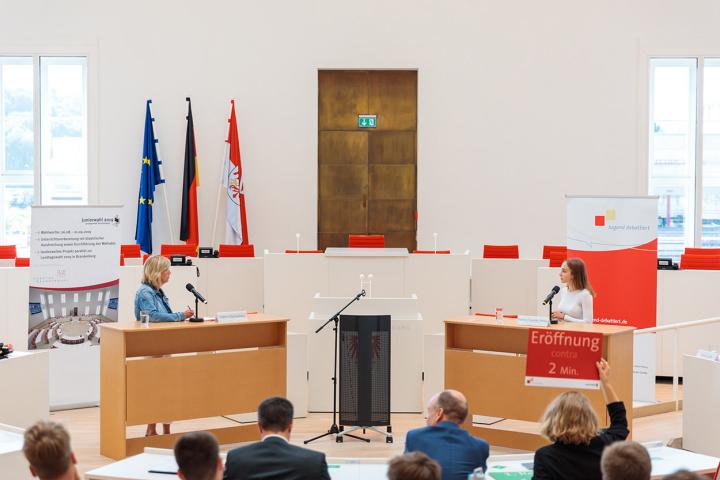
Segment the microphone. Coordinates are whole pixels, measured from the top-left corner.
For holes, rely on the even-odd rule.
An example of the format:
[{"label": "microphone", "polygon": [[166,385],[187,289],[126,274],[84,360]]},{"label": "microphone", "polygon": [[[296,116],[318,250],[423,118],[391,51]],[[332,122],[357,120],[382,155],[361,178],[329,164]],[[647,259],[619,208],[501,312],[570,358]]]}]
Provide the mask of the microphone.
[{"label": "microphone", "polygon": [[560,288],[556,285],[552,289],[542,303],[542,305],[547,305],[558,292],[559,292]]},{"label": "microphone", "polygon": [[363,289],[361,292],[356,295],[356,300],[359,300],[361,296],[366,296],[366,291]]},{"label": "microphone", "polygon": [[188,283],[186,285],[186,289],[194,295],[197,299],[203,303],[207,304],[207,300],[203,297],[203,295],[198,292],[192,284]]}]

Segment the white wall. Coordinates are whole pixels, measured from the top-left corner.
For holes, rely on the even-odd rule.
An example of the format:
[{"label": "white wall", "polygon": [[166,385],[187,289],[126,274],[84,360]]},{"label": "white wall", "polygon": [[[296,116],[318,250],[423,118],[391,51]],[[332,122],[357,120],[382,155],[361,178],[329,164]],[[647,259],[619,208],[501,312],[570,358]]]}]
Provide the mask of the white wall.
[{"label": "white wall", "polygon": [[42,49],[92,52],[90,68],[95,70],[97,111],[98,203],[124,204],[123,241],[133,241],[145,99],[152,97],[159,151],[164,164],[174,231],[170,238],[161,199],[156,204],[155,242],[178,241],[186,98],[192,96],[202,185],[199,190],[201,245],[209,243],[231,96],[236,98],[251,240],[259,252],[294,247],[296,231],[301,233],[303,249],[316,246],[317,136],[317,68],[417,68],[419,72],[418,168],[419,248],[432,247],[432,232],[440,233],[440,246],[481,252],[482,243],[521,243],[521,256],[538,257],[542,243],[564,243],[564,193],[641,194],[644,180],[643,145],[645,55],[680,46],[693,50],[719,44],[720,10],[716,1],[622,0],[591,2],[572,0],[530,1],[420,0],[214,1],[129,0],[119,3],[84,1],[1,0],[0,53]]}]

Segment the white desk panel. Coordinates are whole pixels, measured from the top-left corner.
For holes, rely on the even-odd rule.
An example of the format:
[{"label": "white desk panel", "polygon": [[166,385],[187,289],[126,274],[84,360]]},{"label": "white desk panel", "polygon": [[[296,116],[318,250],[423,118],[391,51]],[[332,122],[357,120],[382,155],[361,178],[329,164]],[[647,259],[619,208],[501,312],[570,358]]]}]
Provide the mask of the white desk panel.
[{"label": "white desk panel", "polygon": [[0,269],[0,341],[13,344],[17,348],[27,348],[28,337],[29,291],[30,268],[21,268],[9,267]]},{"label": "white desk panel", "polygon": [[[391,412],[422,412],[422,384],[423,350],[422,318],[417,311],[417,300],[410,298],[365,298],[349,307],[344,313],[361,315],[392,314],[391,327]],[[308,322],[312,332],[308,334],[309,410],[313,412],[332,412],[333,336],[332,322],[319,333],[313,332],[322,325],[351,298],[319,297],[314,299],[314,310]]]},{"label": "white desk panel", "polygon": [[263,287],[264,265],[262,256],[254,258],[198,258],[193,260],[199,268],[201,274],[196,283],[191,282],[208,300],[207,305],[201,305],[201,315],[205,316],[224,311],[236,311],[241,310],[263,312]]},{"label": "white desk panel", "polygon": [[444,333],[444,319],[469,315],[469,308],[471,259],[469,255],[456,255],[412,254],[407,258],[405,266],[405,284],[403,296],[418,295],[418,307],[423,317],[424,334]]},{"label": "white desk panel", "polygon": [[17,351],[13,353],[6,359],[0,361],[0,377],[4,394],[0,396],[0,423],[23,428],[27,428],[39,420],[43,420],[49,418],[49,351],[44,351],[23,352]]},{"label": "white desk panel", "polygon": [[708,455],[720,456],[720,442],[718,442],[717,433],[720,428],[720,418],[717,414],[717,407],[720,402],[720,362],[696,357],[686,354],[683,358],[684,369],[683,390],[683,448],[691,451]]},{"label": "white desk panel", "polygon": [[548,306],[543,306],[542,302],[550,292],[554,286],[561,286],[560,279],[559,280],[560,267],[542,267],[537,269],[537,286],[535,298],[536,311],[535,314],[541,316],[548,316]]},{"label": "white desk panel", "polygon": [[288,331],[303,333],[309,333],[308,318],[311,311],[313,298],[317,292],[327,296],[328,288],[327,259],[321,254],[302,254],[266,253],[264,257],[264,311],[288,317]]},{"label": "white desk panel", "polygon": [[367,281],[369,273],[373,275],[371,289],[373,297],[401,297],[404,291],[405,275],[405,264],[407,257],[357,257],[344,256],[340,257],[327,257],[328,285],[328,295],[340,297],[353,296],[360,292],[360,274],[365,275]]},{"label": "white desk panel", "polygon": [[3,479],[22,480],[29,480],[33,478],[28,467],[27,461],[22,453],[23,437],[24,430],[20,428],[4,424],[0,424],[0,475]]},{"label": "white desk panel", "polygon": [[542,259],[486,259],[474,258],[472,262],[472,313],[494,313],[497,307],[503,308],[505,314],[536,315],[537,309],[534,296],[537,290],[537,269],[541,267],[547,267],[549,261]]}]

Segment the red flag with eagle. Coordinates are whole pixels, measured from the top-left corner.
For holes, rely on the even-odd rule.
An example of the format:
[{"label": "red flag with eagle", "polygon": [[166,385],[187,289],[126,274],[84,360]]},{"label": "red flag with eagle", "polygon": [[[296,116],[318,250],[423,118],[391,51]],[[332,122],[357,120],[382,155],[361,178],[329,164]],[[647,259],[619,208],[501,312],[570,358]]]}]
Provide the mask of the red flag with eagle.
[{"label": "red flag with eagle", "polygon": [[226,191],[226,243],[235,244],[249,244],[247,225],[245,202],[239,141],[234,100],[231,100],[232,107],[229,121],[229,130],[226,145],[223,180]]},{"label": "red flag with eagle", "polygon": [[194,133],[194,128],[190,98],[186,98],[188,104],[187,127],[186,132],[184,166],[180,239],[188,244],[199,245],[198,219],[197,196],[197,187],[199,187],[199,180],[196,147]]}]

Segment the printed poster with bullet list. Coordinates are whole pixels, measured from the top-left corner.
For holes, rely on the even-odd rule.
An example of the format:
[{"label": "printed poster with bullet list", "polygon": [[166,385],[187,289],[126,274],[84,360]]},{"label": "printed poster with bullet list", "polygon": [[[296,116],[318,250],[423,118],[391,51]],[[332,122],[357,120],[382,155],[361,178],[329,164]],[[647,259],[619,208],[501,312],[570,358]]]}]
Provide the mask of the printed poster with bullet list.
[{"label": "printed poster with bullet list", "polygon": [[602,333],[530,328],[528,332],[528,345],[527,350],[525,386],[554,387],[580,389],[599,389],[600,385],[599,375],[596,364],[601,359],[602,351]]}]

